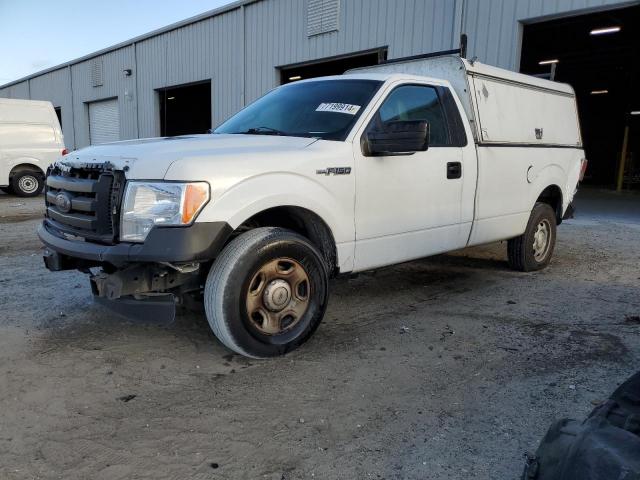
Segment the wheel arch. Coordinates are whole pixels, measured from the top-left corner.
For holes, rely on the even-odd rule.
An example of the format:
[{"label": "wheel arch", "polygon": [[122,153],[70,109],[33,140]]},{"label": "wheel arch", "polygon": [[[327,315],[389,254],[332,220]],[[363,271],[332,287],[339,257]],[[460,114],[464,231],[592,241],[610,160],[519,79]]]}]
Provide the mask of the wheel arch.
[{"label": "wheel arch", "polygon": [[286,228],[296,232],[308,239],[322,253],[328,273],[332,276],[339,272],[337,249],[334,234],[327,222],[317,213],[306,208],[294,205],[284,205],[267,208],[254,214],[242,222],[233,232],[228,241],[249,230],[260,227],[277,227]]},{"label": "wheel arch", "polygon": [[554,210],[556,218],[556,224],[559,225],[562,221],[563,213],[563,193],[561,188],[555,184],[551,184],[544,188],[537,197],[536,202],[545,203],[549,205]]},{"label": "wheel arch", "polygon": [[11,169],[9,173],[9,179],[17,172],[21,170],[35,170],[44,176],[46,174],[41,167],[36,163],[40,163],[36,160],[31,162],[30,159],[21,159],[19,163],[15,164]]}]

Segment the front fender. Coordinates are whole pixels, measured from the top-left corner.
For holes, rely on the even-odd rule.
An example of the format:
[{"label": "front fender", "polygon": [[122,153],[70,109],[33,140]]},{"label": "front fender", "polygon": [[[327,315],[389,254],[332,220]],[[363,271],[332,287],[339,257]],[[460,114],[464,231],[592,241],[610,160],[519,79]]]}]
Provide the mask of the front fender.
[{"label": "front fender", "polygon": [[[217,221],[226,221],[234,229],[259,212],[275,207],[292,206],[304,208],[315,213],[323,219],[332,231],[336,243],[353,242],[355,237],[353,218],[354,199],[352,187],[345,183],[351,181],[349,177],[339,178],[334,176],[331,190],[319,182],[298,174],[287,172],[274,172],[249,177],[222,191],[213,186],[213,201],[208,204],[198,217],[198,221],[206,222]],[[339,184],[345,182],[344,186]]]}]

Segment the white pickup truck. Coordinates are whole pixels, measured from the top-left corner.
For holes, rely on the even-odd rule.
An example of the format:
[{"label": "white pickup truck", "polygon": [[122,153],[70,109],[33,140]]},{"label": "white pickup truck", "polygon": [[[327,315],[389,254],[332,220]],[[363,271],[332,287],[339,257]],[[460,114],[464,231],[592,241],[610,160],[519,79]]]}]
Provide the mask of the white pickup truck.
[{"label": "white pickup truck", "polygon": [[203,301],[209,324],[220,341],[239,354],[260,358],[284,354],[305,342],[319,325],[328,303],[329,278],[338,274],[368,270],[488,242],[508,239],[508,264],[520,271],[538,270],[549,264],[556,239],[556,228],[568,211],[585,166],[574,92],[570,86],[510,72],[450,55],[388,64],[335,76],[301,81],[276,88],[222,124],[212,134],[127,141],[91,147],[68,154],[49,169],[46,184],[46,217],[38,232],[45,246],[45,265],[52,271],[78,269],[89,274],[95,299],[135,315],[174,315],[176,302]]}]

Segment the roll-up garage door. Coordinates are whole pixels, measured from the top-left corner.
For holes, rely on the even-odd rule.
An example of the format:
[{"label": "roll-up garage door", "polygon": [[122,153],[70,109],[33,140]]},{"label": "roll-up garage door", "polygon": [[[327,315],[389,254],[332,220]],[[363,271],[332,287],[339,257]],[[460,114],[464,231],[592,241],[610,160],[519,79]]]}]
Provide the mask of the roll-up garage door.
[{"label": "roll-up garage door", "polygon": [[89,114],[90,142],[92,145],[116,141],[120,140],[120,127],[118,103],[118,99],[111,99],[102,101],[89,103]]}]

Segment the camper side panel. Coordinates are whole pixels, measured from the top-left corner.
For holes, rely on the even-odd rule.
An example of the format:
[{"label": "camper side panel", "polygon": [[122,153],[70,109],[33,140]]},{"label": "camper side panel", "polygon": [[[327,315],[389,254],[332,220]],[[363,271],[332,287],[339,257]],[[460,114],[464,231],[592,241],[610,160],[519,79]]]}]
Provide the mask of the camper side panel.
[{"label": "camper side panel", "polygon": [[575,97],[567,93],[544,89],[531,85],[519,84],[506,80],[473,75],[472,79],[479,125],[481,143],[500,143],[534,145],[581,146],[581,139]]}]

